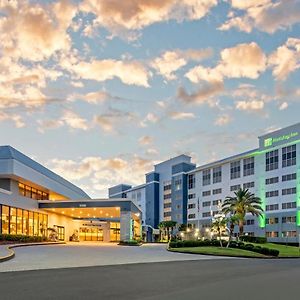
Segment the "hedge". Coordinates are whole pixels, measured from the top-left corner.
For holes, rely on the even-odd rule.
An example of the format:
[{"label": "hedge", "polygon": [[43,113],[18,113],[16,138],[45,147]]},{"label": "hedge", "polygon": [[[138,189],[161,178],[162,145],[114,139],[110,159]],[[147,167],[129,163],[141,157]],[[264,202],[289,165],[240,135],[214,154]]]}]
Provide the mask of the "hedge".
[{"label": "hedge", "polygon": [[135,240],[128,240],[126,241],[121,241],[120,240],[119,245],[130,246],[139,246],[141,243],[139,241]]},{"label": "hedge", "polygon": [[[243,242],[239,242],[231,241],[229,247],[231,248],[235,248],[239,249],[246,250],[262,254],[268,256],[272,256],[277,257],[279,254],[279,250],[273,249],[268,248],[259,246],[255,246],[251,244],[246,244]],[[195,247],[216,246],[220,246],[220,244],[219,240],[210,240],[196,241],[192,241],[186,240],[188,241],[179,241],[175,242],[175,241],[169,243],[169,247],[172,248]],[[227,241],[222,241],[222,243],[225,247],[227,245]]]},{"label": "hedge", "polygon": [[7,241],[18,242],[27,243],[42,242],[47,241],[47,239],[46,237],[36,236],[18,235],[6,234],[0,234],[0,241]]},{"label": "hedge", "polygon": [[246,236],[241,236],[240,239],[241,241],[253,243],[257,243],[262,244],[267,242],[267,238],[266,237],[262,237]]}]

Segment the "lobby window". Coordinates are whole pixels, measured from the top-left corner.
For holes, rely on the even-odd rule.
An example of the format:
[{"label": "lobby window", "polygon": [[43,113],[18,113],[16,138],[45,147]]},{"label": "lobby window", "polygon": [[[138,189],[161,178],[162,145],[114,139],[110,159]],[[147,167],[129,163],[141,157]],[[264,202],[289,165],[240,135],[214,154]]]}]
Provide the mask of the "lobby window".
[{"label": "lobby window", "polygon": [[278,190],[274,190],[276,191],[270,191],[266,192],[266,198],[277,197],[279,194]]},{"label": "lobby window", "polygon": [[277,217],[272,217],[274,218],[266,218],[266,224],[269,225],[278,224],[278,220],[279,221]]},{"label": "lobby window", "polygon": [[210,190],[208,191],[203,191],[202,194],[203,197],[210,196],[211,195],[211,191]]},{"label": "lobby window", "polygon": [[196,217],[196,215],[194,214],[189,214],[188,217],[188,219],[195,219]]},{"label": "lobby window", "polygon": [[2,224],[2,234],[8,234],[9,232],[9,207],[7,206],[2,206],[2,216],[1,220]]},{"label": "lobby window", "polygon": [[287,174],[282,176],[282,182],[296,180],[297,178],[297,174],[295,173],[291,173],[293,174]]},{"label": "lobby window", "polygon": [[211,169],[206,169],[208,170],[203,170],[202,178],[202,182],[203,186],[210,185],[211,183]]},{"label": "lobby window", "polygon": [[247,189],[252,188],[255,186],[255,182],[248,182],[243,184],[243,189]]},{"label": "lobby window", "polygon": [[241,169],[240,165],[240,161],[235,161],[230,164],[230,173],[231,179],[233,179],[240,178],[240,173]]},{"label": "lobby window", "polygon": [[195,174],[189,174],[188,177],[188,189],[192,189],[195,188]]},{"label": "lobby window", "polygon": [[296,145],[290,145],[292,146],[283,147],[282,150],[282,167],[286,167],[294,165],[296,165]]},{"label": "lobby window", "polygon": [[267,152],[266,155],[266,171],[270,171],[273,170],[278,169],[278,161],[279,159],[278,154],[278,150],[272,150],[274,151]]},{"label": "lobby window", "polygon": [[243,176],[246,176],[253,175],[255,170],[254,169],[254,157],[249,157],[251,158],[247,158],[243,160]]},{"label": "lobby window", "polygon": [[267,185],[274,184],[279,182],[279,177],[271,177],[273,178],[268,178],[265,180],[265,184]]},{"label": "lobby window", "polygon": [[290,188],[282,189],[282,195],[287,195],[296,194],[297,190],[296,191],[296,187],[292,187],[294,188]]},{"label": "lobby window", "polygon": [[15,234],[17,233],[16,228],[16,223],[17,213],[17,209],[12,207],[10,207],[10,234]]},{"label": "lobby window", "polygon": [[289,202],[285,203],[282,203],[282,209],[291,209],[296,208],[296,202]]},{"label": "lobby window", "polygon": [[22,226],[23,226],[22,222],[23,212],[22,212],[23,210],[18,208],[17,211],[17,215],[16,224],[17,234],[22,234],[23,230],[22,232]]},{"label": "lobby window", "polygon": [[221,166],[213,168],[213,183],[220,183],[222,180],[222,167]]},{"label": "lobby window", "polygon": [[230,187],[230,191],[236,191],[240,189],[241,187],[241,186],[239,183],[238,185],[234,185]]},{"label": "lobby window", "polygon": [[289,216],[287,217],[282,217],[282,223],[296,223],[296,216]]}]

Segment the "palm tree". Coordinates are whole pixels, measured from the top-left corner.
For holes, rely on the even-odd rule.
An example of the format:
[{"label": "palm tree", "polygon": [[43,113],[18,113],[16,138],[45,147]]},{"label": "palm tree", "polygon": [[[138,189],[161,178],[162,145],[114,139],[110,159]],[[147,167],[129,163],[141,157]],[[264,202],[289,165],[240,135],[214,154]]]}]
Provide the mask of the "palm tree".
[{"label": "palm tree", "polygon": [[170,228],[172,232],[174,230],[172,229],[176,226],[177,222],[173,221],[163,221],[159,223],[158,227],[162,230],[166,230],[167,232],[167,239],[168,243],[170,239]]},{"label": "palm tree", "polygon": [[219,236],[220,246],[223,247],[222,240],[222,233],[226,230],[226,226],[227,220],[222,216],[218,216],[220,217],[215,218],[212,223],[211,228],[213,231],[217,232],[218,236]]},{"label": "palm tree", "polygon": [[227,196],[222,206],[222,210],[224,214],[231,214],[235,216],[238,220],[239,230],[239,237],[243,235],[244,229],[244,225],[245,217],[247,213],[251,213],[252,215],[257,217],[262,216],[263,210],[261,206],[262,202],[260,198],[256,196],[247,189],[240,189],[233,193],[236,195],[233,197]]},{"label": "palm tree", "polygon": [[229,224],[229,228],[225,228],[228,230],[229,234],[229,239],[227,244],[227,248],[228,248],[232,239],[234,228],[236,224],[237,226],[239,219],[238,221],[238,217],[235,215],[231,215],[228,219],[227,217],[227,221]]}]

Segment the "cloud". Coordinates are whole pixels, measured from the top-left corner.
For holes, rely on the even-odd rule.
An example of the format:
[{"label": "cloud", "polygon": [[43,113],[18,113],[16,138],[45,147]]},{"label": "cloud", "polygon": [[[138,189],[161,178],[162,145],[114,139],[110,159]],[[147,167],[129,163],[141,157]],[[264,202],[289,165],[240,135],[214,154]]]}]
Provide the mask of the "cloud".
[{"label": "cloud", "polygon": [[258,78],[261,73],[265,71],[267,63],[266,57],[261,48],[256,44],[256,43],[252,42],[247,44],[243,43],[230,48],[226,48],[222,50],[220,54],[221,58],[219,62],[215,67],[209,68],[204,67],[200,65],[193,68],[188,71],[185,75],[191,82],[196,83],[203,81],[212,82],[223,82],[224,77],[231,78],[242,78],[242,77],[254,79]]},{"label": "cloud", "polygon": [[74,64],[64,61],[62,62],[66,69],[72,73],[77,77],[83,79],[99,81],[100,82],[113,79],[118,77],[124,84],[131,85],[135,85],[139,86],[150,87],[148,82],[150,74],[144,66],[140,62],[136,61],[124,61],[120,60],[110,59],[100,60],[94,59],[90,61],[81,61]]},{"label": "cloud", "polygon": [[[177,22],[181,22],[185,20],[198,20],[205,16],[209,12],[211,8],[217,5],[217,0],[138,0],[124,1],[114,0],[110,1],[102,0],[84,0],[81,6],[81,10],[85,12],[94,14],[96,17],[94,24],[98,26],[104,27],[115,35],[124,35],[124,32],[138,31],[155,23],[171,20],[176,20]],[[131,35],[134,39],[137,35]]]},{"label": "cloud", "polygon": [[270,55],[268,59],[268,63],[269,67],[273,68],[272,73],[276,80],[285,80],[289,75],[291,73],[299,69],[300,65],[300,39],[294,38],[288,38],[287,42],[283,45],[279,47]]},{"label": "cloud", "polygon": [[264,106],[264,102],[260,100],[251,100],[249,101],[240,101],[236,102],[236,109],[239,110],[252,112],[250,111],[259,111],[263,110]]},{"label": "cloud", "polygon": [[125,183],[137,185],[144,181],[145,174],[151,170],[154,162],[150,159],[146,159],[135,154],[130,155],[121,155],[114,157],[104,158],[97,156],[91,156],[74,160],[53,159],[46,164],[55,172],[71,181],[87,180],[89,183],[90,189],[103,196],[107,196],[107,189],[112,186],[122,183]]},{"label": "cloud", "polygon": [[154,139],[152,138],[154,137],[148,136],[141,136],[143,137],[139,138],[139,141],[140,145],[145,146],[152,144]]},{"label": "cloud", "polygon": [[76,6],[69,1],[61,1],[50,4],[43,5],[26,1],[6,1],[2,0],[0,3],[0,31],[1,47],[4,54],[13,57],[20,58],[31,61],[40,61],[50,57],[59,51],[67,51],[71,46],[71,39],[67,33],[67,29],[71,24],[73,18],[76,14],[77,10]]},{"label": "cloud", "polygon": [[192,49],[182,50],[176,49],[178,50],[165,51],[161,56],[154,59],[150,64],[157,72],[168,80],[172,80],[176,79],[176,75],[173,73],[175,72],[184,66],[190,61],[200,61],[209,57],[213,54],[211,49],[198,49],[200,50]]},{"label": "cloud", "polygon": [[25,124],[21,116],[16,114],[7,113],[2,111],[0,111],[0,122],[8,121],[12,121],[15,125],[16,128],[21,128],[25,126]]},{"label": "cloud", "polygon": [[280,110],[284,110],[288,108],[288,103],[286,102],[284,102],[280,104],[279,109]]},{"label": "cloud", "polygon": [[216,119],[214,124],[218,126],[223,126],[229,124],[232,120],[232,119],[229,115],[225,114],[218,116],[217,119]]},{"label": "cloud", "polygon": [[[232,28],[237,28],[238,30],[250,33],[254,28],[272,34],[278,30],[283,30],[290,27],[299,22],[300,18],[300,4],[299,0],[278,0],[274,1],[270,0],[232,0],[231,4],[234,11],[230,15],[227,21],[218,28],[221,30],[228,30]],[[237,9],[242,12],[241,16],[235,16],[235,10]]]},{"label": "cloud", "polygon": [[194,113],[184,112],[183,112],[172,111],[167,114],[172,118],[170,119],[177,120],[184,120],[191,119],[195,118],[195,117]]},{"label": "cloud", "polygon": [[210,83],[204,83],[196,92],[189,94],[186,91],[183,87],[180,87],[177,92],[177,97],[184,102],[188,104],[202,104],[207,103],[211,105],[215,105],[215,101],[213,101],[213,97],[219,94],[224,90],[224,86],[222,82],[214,82]]},{"label": "cloud", "polygon": [[105,91],[99,91],[95,92],[91,92],[86,94],[73,94],[68,97],[69,102],[70,101],[74,101],[79,100],[84,101],[91,104],[96,104],[103,103],[108,100],[111,99],[118,100],[121,98],[117,97],[116,97]]}]

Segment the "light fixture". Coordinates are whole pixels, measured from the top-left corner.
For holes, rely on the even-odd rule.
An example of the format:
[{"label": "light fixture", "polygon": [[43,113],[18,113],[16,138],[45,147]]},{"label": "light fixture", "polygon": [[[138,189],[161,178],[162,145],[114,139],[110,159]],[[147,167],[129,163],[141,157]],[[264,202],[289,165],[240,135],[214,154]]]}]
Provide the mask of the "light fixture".
[{"label": "light fixture", "polygon": [[88,214],[88,218],[90,215],[91,214]]},{"label": "light fixture", "polygon": [[82,211],[80,211],[80,214],[82,214]]},{"label": "light fixture", "polygon": [[97,208],[93,208],[94,212],[96,209]]},{"label": "light fixture", "polygon": [[74,211],[74,208],[70,209],[73,211]]}]

